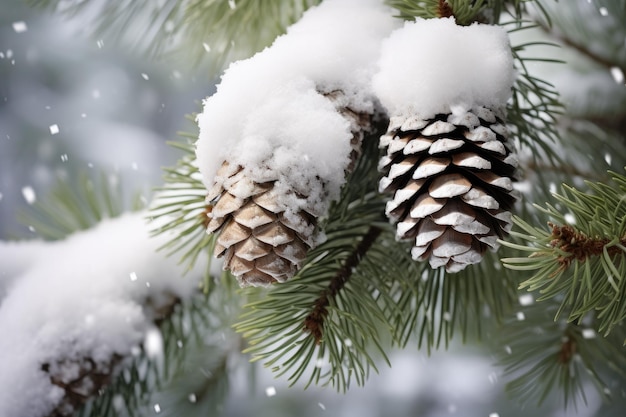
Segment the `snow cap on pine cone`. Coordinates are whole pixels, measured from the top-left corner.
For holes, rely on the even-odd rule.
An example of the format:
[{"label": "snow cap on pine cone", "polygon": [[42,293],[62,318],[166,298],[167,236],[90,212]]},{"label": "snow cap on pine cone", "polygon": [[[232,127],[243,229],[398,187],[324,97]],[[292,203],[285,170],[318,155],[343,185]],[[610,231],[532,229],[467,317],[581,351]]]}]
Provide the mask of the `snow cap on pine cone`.
[{"label": "snow cap on pine cone", "polygon": [[502,28],[478,24],[465,27],[457,26],[452,18],[415,21],[394,32],[383,44],[378,73],[373,78],[374,90],[390,114],[390,123],[387,133],[380,138],[380,146],[387,151],[378,164],[384,176],[380,180],[379,191],[393,194],[386,207],[386,214],[392,222],[397,223],[397,239],[413,241],[412,257],[417,260],[428,260],[433,268],[445,267],[448,272],[458,272],[468,265],[480,262],[487,249],[497,250],[497,240],[507,234],[511,225],[510,210],[515,200],[512,183],[518,161],[507,144],[508,131],[504,121],[506,106],[514,79],[513,61],[507,34]]},{"label": "snow cap on pine cone", "polygon": [[438,114],[450,113],[454,109],[469,109],[473,107],[504,108],[510,96],[515,76],[508,35],[505,29],[497,26],[478,24],[467,26],[457,26],[453,18],[418,19],[414,22],[408,22],[401,28],[393,32],[383,43],[377,74],[373,78],[373,87],[377,97],[392,116],[411,115],[426,119]]},{"label": "snow cap on pine cone", "polygon": [[208,191],[208,199],[215,208],[209,214],[209,232],[219,233],[216,255],[225,257],[225,267],[238,276],[241,285],[261,285],[290,278],[294,274],[307,250],[317,243],[314,234],[317,217],[325,213],[331,201],[338,197],[353,155],[375,109],[371,80],[382,41],[398,24],[382,0],[328,0],[312,8],[270,47],[251,58],[232,64],[223,76],[215,94],[205,100],[203,112],[197,117],[200,132],[197,144],[197,163]]}]

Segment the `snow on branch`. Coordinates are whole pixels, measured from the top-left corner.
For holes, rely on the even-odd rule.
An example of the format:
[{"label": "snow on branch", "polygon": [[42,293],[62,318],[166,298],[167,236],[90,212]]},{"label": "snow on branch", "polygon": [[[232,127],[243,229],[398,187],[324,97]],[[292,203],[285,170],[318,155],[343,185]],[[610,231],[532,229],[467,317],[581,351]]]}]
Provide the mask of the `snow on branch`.
[{"label": "snow on branch", "polygon": [[[121,359],[140,348],[148,330],[154,329],[153,322],[159,319],[159,311],[179,299],[188,297],[197,287],[198,282],[189,276],[181,278],[182,272],[175,260],[155,252],[166,237],[152,238],[143,212],[103,221],[93,229],[75,234],[64,240],[45,244],[39,241],[15,243],[0,242],[1,276],[5,294],[0,303],[0,332],[5,335],[0,342],[0,415],[37,417],[49,415],[53,410],[67,414],[80,401],[68,398],[64,388],[71,387],[75,393],[89,395]],[[28,255],[28,263],[23,262]]]}]

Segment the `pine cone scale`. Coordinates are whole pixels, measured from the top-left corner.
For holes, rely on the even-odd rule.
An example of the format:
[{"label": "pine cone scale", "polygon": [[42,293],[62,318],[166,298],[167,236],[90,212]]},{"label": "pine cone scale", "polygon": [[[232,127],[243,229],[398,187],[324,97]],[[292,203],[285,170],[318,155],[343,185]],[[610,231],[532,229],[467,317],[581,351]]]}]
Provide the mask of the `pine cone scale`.
[{"label": "pine cone scale", "polygon": [[414,239],[413,258],[421,260],[429,259],[432,267],[445,266],[449,272],[456,272],[480,260],[488,247],[497,248],[497,239],[507,233],[510,226],[510,215],[502,215],[514,205],[512,179],[516,169],[515,158],[506,144],[506,128],[494,111],[484,108],[477,108],[461,114],[438,115],[431,119],[420,121],[411,116],[403,120],[392,118],[388,132],[381,139],[380,146],[387,150],[379,165],[384,174],[378,188],[383,192],[393,193],[393,197],[386,205],[386,215],[397,224],[397,239]]}]

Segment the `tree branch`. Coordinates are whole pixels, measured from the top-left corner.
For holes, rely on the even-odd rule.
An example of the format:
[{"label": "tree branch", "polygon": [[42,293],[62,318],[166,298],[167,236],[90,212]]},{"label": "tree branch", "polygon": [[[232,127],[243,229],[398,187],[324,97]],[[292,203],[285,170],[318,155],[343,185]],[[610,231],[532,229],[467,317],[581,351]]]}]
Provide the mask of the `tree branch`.
[{"label": "tree branch", "polygon": [[603,66],[609,69],[616,67],[620,69],[626,75],[626,69],[604,57],[592,51],[586,47],[563,35],[559,35],[550,30],[543,22],[537,21],[538,26],[547,34],[560,42],[566,46],[575,50],[582,55]]},{"label": "tree branch", "polygon": [[343,288],[352,275],[355,269],[383,230],[375,226],[371,226],[357,247],[331,280],[328,286],[314,303],[312,312],[306,318],[304,322],[304,331],[308,332],[314,337],[316,344],[320,344],[322,340],[324,323],[328,313],[328,307],[331,299],[335,297]]},{"label": "tree branch", "polygon": [[[549,222],[548,224],[552,229],[552,238],[550,245],[565,252],[572,256],[559,256],[558,261],[561,265],[561,269],[567,269],[574,259],[582,262],[592,256],[598,256],[602,254],[606,246],[611,242],[608,238],[594,237],[589,237],[582,233],[577,231],[569,225],[559,226]],[[607,249],[609,256],[615,256],[623,251],[618,247],[613,246]],[[626,245],[626,237],[622,237],[619,242],[623,245]]]}]

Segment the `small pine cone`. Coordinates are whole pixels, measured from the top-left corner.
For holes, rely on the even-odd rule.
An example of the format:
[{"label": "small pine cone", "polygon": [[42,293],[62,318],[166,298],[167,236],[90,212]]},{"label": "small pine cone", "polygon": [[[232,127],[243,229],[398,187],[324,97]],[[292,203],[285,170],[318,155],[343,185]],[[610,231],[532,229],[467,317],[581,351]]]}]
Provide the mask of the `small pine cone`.
[{"label": "small pine cone", "polygon": [[[319,178],[309,178],[306,186],[300,185],[297,190],[286,187],[276,187],[278,176],[273,180],[255,181],[247,176],[243,167],[232,165],[225,160],[216,175],[216,182],[206,197],[209,203],[207,233],[218,233],[214,254],[218,257],[224,257],[224,267],[237,277],[241,286],[264,286],[277,282],[284,282],[296,274],[310,249],[314,247],[316,242],[315,235],[318,218],[321,214],[315,206],[293,212],[285,202],[290,199],[307,200],[311,190],[323,190],[324,185]],[[371,115],[355,111],[342,104],[344,95],[341,89],[322,94],[335,104],[338,112],[351,123],[352,136],[351,143],[351,162],[348,171],[352,169],[360,153],[362,139],[371,126]]]},{"label": "small pine cone", "polygon": [[104,387],[110,383],[114,369],[121,361],[122,357],[115,354],[111,361],[106,363],[97,363],[93,360],[89,358],[70,360],[66,359],[50,363],[44,363],[41,368],[43,372],[48,373],[52,384],[64,390],[64,394],[62,399],[55,409],[48,414],[49,417],[60,417],[71,416],[85,404],[88,400],[96,395]]},{"label": "small pine cone", "polygon": [[517,161],[506,144],[508,131],[498,112],[482,107],[463,113],[440,114],[429,120],[412,117],[392,117],[387,133],[381,137],[380,146],[387,149],[378,166],[384,175],[379,184],[379,191],[393,193],[393,198],[387,203],[386,214],[393,223],[397,222],[397,238],[402,240],[415,239],[412,255],[415,260],[429,259],[432,268],[444,266],[448,272],[458,272],[470,264],[479,263],[488,248],[497,249],[497,239],[507,234],[511,226],[511,216],[509,211],[514,203],[512,180],[515,174]]},{"label": "small pine cone", "polygon": [[221,184],[217,184],[209,193],[207,200],[215,201],[209,214],[210,220],[207,227],[207,233],[219,232],[214,255],[225,258],[224,267],[237,276],[242,286],[253,285],[266,285],[276,282],[283,282],[293,276],[309,250],[314,245],[313,230],[317,213],[299,212],[295,219],[284,216],[285,208],[276,202],[280,199],[272,182],[256,183],[245,176],[242,167],[224,162],[217,174],[217,178],[225,178]]}]

